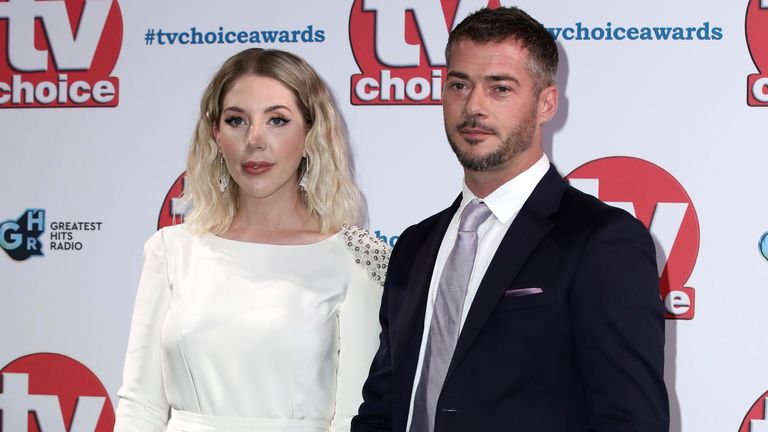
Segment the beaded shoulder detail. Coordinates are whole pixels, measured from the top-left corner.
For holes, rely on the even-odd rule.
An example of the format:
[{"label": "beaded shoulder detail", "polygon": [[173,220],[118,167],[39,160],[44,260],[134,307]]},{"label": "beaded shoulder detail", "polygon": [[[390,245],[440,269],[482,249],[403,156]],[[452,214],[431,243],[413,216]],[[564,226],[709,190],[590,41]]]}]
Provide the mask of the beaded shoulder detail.
[{"label": "beaded shoulder detail", "polygon": [[345,244],[352,254],[356,263],[364,268],[373,281],[380,285],[384,284],[389,259],[391,252],[391,248],[382,240],[374,236],[367,230],[355,225],[344,225],[342,229]]}]

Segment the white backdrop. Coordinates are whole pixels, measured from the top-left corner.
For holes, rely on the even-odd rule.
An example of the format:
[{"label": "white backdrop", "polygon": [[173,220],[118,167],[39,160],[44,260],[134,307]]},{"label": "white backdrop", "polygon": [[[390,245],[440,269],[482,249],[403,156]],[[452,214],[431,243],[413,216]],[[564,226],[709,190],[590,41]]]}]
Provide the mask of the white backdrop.
[{"label": "white backdrop", "polygon": [[[441,108],[432,91],[442,78],[442,51],[450,22],[488,1],[384,0],[321,2],[301,0],[274,2],[228,1],[0,0],[0,126],[3,194],[0,203],[0,276],[0,390],[1,430],[11,432],[10,421],[35,408],[43,429],[60,420],[69,425],[77,396],[101,396],[99,410],[79,409],[75,416],[94,425],[81,430],[108,431],[116,398],[144,242],[170,214],[159,215],[174,182],[182,173],[202,90],[223,59],[251,46],[284,48],[305,57],[331,86],[348,127],[357,176],[368,206],[370,228],[390,240],[408,226],[449,205],[460,189],[461,171],[444,137]],[[673,431],[767,431],[763,401],[768,387],[766,331],[768,263],[757,245],[768,226],[765,185],[768,79],[768,0],[737,1],[549,2],[522,0],[515,2],[557,34],[561,52],[559,116],[547,127],[545,147],[563,176],[573,172],[573,184],[632,211],[651,228],[657,243],[668,306],[666,379],[671,399]],[[89,375],[91,380],[66,377],[63,372]],[[58,411],[44,404],[58,394]],[[750,99],[749,75],[758,82]]]}]

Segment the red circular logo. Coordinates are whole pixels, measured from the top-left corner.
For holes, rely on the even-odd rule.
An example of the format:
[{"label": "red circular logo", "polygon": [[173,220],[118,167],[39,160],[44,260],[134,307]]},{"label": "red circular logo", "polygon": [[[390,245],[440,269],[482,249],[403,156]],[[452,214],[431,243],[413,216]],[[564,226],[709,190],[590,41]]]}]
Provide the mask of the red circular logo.
[{"label": "red circular logo", "polygon": [[106,390],[96,375],[85,366],[72,358],[63,355],[50,353],[37,353],[18,358],[0,370],[0,382],[2,390],[0,394],[0,430],[5,431],[45,432],[50,431],[91,432],[112,432],[115,421],[114,410]]},{"label": "red circular logo", "polygon": [[158,230],[164,227],[182,223],[185,215],[189,208],[188,204],[181,198],[184,187],[185,173],[181,173],[176,179],[167,193],[164,199],[158,218],[157,228]]},{"label": "red circular logo", "polygon": [[753,61],[759,73],[748,76],[748,93],[747,101],[749,106],[768,106],[768,44],[765,43],[768,41],[768,1],[764,0],[751,0],[748,5],[745,20],[745,30],[748,48]]},{"label": "red circular logo", "polygon": [[[768,404],[768,391],[761,395],[758,399],[752,406],[745,416],[745,417],[738,431],[739,432],[755,432],[764,430],[768,430],[768,416],[766,410],[766,404]],[[759,425],[758,428],[754,426]]]},{"label": "red circular logo", "polygon": [[666,306],[667,319],[690,319],[694,317],[695,303],[695,290],[684,286],[692,273],[697,259],[699,247],[699,223],[693,203],[682,185],[669,173],[655,164],[641,159],[629,157],[608,157],[589,162],[579,167],[566,177],[574,187],[594,196],[611,205],[624,209],[637,218],[650,230],[655,242],[661,294]]}]

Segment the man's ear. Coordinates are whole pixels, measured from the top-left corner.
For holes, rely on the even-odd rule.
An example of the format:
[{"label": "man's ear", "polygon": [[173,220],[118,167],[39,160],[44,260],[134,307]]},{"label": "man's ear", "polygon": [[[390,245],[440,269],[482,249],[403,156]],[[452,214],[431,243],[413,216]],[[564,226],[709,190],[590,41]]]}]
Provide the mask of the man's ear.
[{"label": "man's ear", "polygon": [[543,89],[540,93],[538,99],[537,110],[538,124],[540,125],[549,121],[554,117],[557,111],[559,91],[556,85],[552,85]]}]

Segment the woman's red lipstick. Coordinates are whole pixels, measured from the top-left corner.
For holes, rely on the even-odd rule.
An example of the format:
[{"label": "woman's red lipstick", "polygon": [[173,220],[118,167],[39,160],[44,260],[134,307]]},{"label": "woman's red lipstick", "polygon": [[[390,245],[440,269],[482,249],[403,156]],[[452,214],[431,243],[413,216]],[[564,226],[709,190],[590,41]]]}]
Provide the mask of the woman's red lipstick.
[{"label": "woman's red lipstick", "polygon": [[270,170],[274,165],[274,163],[270,163],[263,161],[258,161],[254,162],[247,162],[242,164],[243,170],[249,174],[254,175],[262,174]]}]

